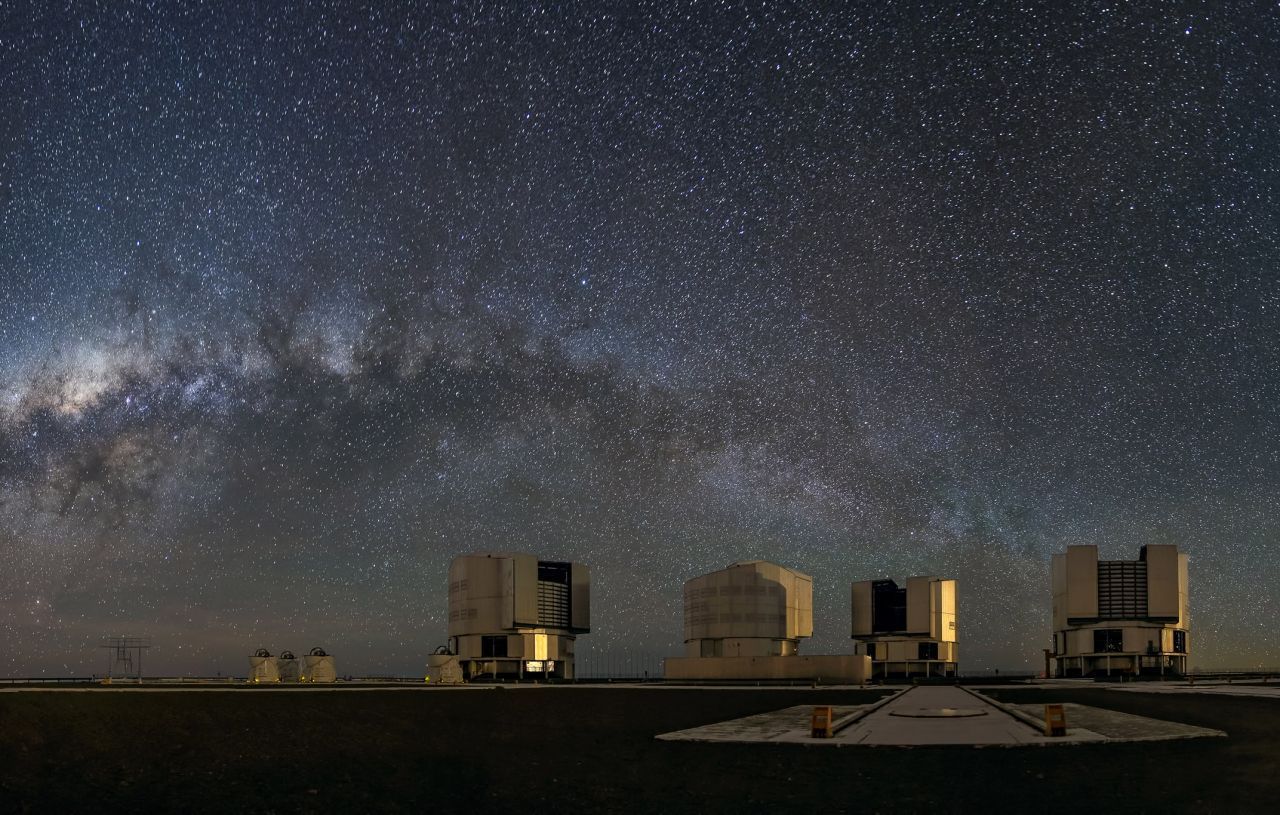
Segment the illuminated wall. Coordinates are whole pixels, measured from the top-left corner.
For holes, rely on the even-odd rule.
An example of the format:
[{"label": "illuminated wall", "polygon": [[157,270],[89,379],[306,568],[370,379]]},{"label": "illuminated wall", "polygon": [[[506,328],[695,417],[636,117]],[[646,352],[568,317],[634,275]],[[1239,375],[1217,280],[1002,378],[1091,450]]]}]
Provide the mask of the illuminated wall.
[{"label": "illuminated wall", "polygon": [[891,579],[868,580],[854,583],[851,588],[851,636],[858,641],[856,652],[871,657],[873,676],[947,676],[956,674],[958,665],[957,580],[924,576],[908,577],[905,586],[900,587]]},{"label": "illuminated wall", "polygon": [[559,561],[543,561],[532,555],[517,553],[483,553],[456,557],[450,565],[448,634],[451,651],[458,656],[469,678],[485,676],[544,676],[570,679],[574,674],[574,643],[576,636],[589,631],[590,605],[590,573],[586,565]]}]

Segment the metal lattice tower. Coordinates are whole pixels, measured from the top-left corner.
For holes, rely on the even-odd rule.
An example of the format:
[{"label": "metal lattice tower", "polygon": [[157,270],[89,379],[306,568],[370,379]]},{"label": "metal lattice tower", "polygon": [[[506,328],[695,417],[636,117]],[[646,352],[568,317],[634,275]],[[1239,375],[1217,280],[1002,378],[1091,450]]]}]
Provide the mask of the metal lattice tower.
[{"label": "metal lattice tower", "polygon": [[143,652],[151,648],[151,636],[114,636],[105,638],[100,647],[108,651],[107,682],[111,682],[117,676],[123,679],[135,677],[138,683],[142,683]]}]

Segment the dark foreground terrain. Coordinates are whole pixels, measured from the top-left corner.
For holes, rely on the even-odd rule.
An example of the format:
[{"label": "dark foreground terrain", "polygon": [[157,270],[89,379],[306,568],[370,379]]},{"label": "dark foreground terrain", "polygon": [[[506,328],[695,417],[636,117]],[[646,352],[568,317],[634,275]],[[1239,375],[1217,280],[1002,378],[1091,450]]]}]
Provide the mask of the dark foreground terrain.
[{"label": "dark foreground terrain", "polygon": [[1010,702],[1075,702],[1226,730],[1230,738],[1160,743],[1013,749],[808,748],[779,745],[719,745],[654,741],[655,734],[802,703],[857,704],[879,697],[879,691],[540,688],[473,691],[183,692],[0,693],[0,811],[341,812],[883,812],[1275,812],[1280,800],[1280,704],[1274,700],[1133,694],[1093,690],[1000,690],[991,695]]}]

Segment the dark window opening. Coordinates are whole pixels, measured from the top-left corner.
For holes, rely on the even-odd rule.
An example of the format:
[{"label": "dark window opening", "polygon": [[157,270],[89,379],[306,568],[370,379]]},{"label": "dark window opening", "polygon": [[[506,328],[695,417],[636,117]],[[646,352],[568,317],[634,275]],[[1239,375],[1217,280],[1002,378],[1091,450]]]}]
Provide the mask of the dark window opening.
[{"label": "dark window opening", "polygon": [[500,636],[483,636],[481,644],[481,657],[487,657],[504,658],[508,656],[508,640],[506,635]]},{"label": "dark window opening", "polygon": [[1094,631],[1094,652],[1099,653],[1114,653],[1123,651],[1123,633],[1122,629],[1098,629]]},{"label": "dark window opening", "polygon": [[918,659],[925,660],[934,660],[938,659],[938,643],[934,642],[920,642],[918,645]]},{"label": "dark window opening", "polygon": [[568,585],[570,581],[571,564],[566,562],[538,561],[538,581],[557,583]]},{"label": "dark window opening", "polygon": [[1186,637],[1186,631],[1176,630],[1173,633],[1173,653],[1185,654],[1187,652]]},{"label": "dark window opening", "polygon": [[905,588],[898,588],[893,579],[872,581],[871,589],[872,595],[872,630],[877,633],[901,632],[906,630],[906,617],[907,593]]},{"label": "dark window opening", "polygon": [[571,564],[566,562],[539,561],[538,568],[537,598],[538,610],[538,626],[551,628],[569,628],[571,616]]},{"label": "dark window opening", "polygon": [[876,643],[866,643],[866,652],[867,656],[874,660],[876,659]]}]

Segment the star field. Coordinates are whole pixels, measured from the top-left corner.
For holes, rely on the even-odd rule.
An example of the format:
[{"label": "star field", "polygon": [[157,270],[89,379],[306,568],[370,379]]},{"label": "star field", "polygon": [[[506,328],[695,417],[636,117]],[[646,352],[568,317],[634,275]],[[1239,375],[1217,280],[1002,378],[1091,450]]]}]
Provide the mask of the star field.
[{"label": "star field", "polygon": [[345,672],[415,674],[444,635],[446,564],[459,552],[516,549],[593,567],[593,631],[578,642],[585,663],[679,653],[682,581],[740,559],[771,559],[815,576],[815,636],[805,653],[847,651],[850,581],[931,573],[960,580],[961,670],[1037,670],[1049,637],[1048,557],[1071,543],[1098,543],[1105,558],[1134,558],[1143,543],[1175,543],[1191,555],[1192,666],[1279,666],[1280,508],[1280,199],[1280,16],[1251,4],[959,3],[837,5],[665,1],[629,4],[81,3],[0,4],[0,675],[84,675],[97,668],[96,643],[110,633],[152,634],[157,673],[239,674],[253,649],[326,647]]}]

